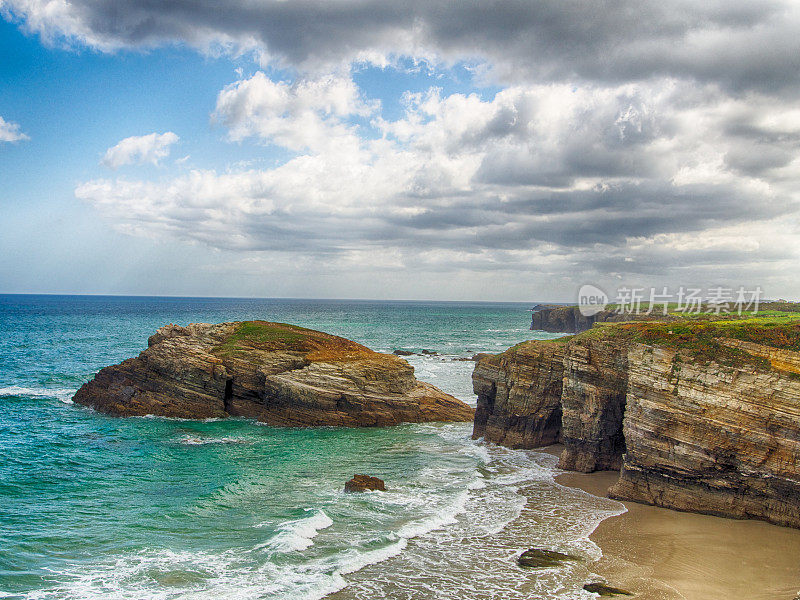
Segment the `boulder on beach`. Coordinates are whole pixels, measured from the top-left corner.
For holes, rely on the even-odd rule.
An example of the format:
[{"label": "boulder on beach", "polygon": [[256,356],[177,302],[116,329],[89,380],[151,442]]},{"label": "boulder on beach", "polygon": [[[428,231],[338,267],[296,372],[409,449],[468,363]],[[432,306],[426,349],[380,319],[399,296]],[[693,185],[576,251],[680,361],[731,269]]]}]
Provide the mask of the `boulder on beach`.
[{"label": "boulder on beach", "polygon": [[194,419],[242,416],[279,426],[387,426],[406,422],[471,421],[474,410],[459,400],[414,377],[414,368],[398,356],[378,353],[345,338],[292,325],[260,321],[216,324],[169,325],[161,328],[149,339],[148,346],[139,356],[105,368],[80,388],[73,398],[75,402],[115,416],[138,416],[149,415]]}]

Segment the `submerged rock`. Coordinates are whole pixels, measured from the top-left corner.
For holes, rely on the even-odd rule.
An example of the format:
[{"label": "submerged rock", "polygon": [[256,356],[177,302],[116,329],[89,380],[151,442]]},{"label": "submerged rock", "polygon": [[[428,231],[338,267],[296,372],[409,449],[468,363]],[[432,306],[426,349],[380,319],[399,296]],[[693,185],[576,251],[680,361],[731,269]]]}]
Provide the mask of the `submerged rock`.
[{"label": "submerged rock", "polygon": [[532,548],[522,553],[518,558],[518,562],[520,566],[532,568],[543,568],[554,567],[566,561],[581,561],[580,557],[566,554],[555,551],[536,548]]},{"label": "submerged rock", "polygon": [[400,349],[393,350],[393,354],[399,356],[411,356],[416,354],[412,351],[408,351]]},{"label": "submerged rock", "polygon": [[469,406],[429,384],[416,380],[413,367],[400,357],[377,353],[355,342],[336,336],[291,325],[260,321],[215,324],[169,325],[161,328],[149,339],[148,348],[137,357],[103,369],[74,395],[74,401],[111,415],[122,416],[152,415],[192,419],[242,416],[281,426],[387,426],[404,422],[467,421],[472,419],[473,411]]},{"label": "submerged rock", "polygon": [[360,474],[355,474],[352,479],[346,482],[343,491],[348,492],[379,491],[386,491],[386,489],[384,481],[376,477]]},{"label": "submerged rock", "polygon": [[625,590],[607,585],[602,583],[597,582],[584,585],[584,589],[589,592],[598,594],[602,597],[608,597],[624,595],[625,596],[633,596],[632,593]]}]

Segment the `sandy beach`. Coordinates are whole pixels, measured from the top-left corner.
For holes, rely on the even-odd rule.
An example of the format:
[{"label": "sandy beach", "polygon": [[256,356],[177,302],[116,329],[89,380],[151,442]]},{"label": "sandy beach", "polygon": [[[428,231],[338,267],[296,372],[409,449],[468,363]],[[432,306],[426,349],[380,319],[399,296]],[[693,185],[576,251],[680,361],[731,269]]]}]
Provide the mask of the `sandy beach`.
[{"label": "sandy beach", "polygon": [[[759,600],[793,600],[800,589],[800,530],[780,527],[757,521],[742,521],[674,511],[630,502],[626,502],[627,513],[603,521],[590,538],[602,548],[603,557],[589,569],[607,579],[610,584],[634,592],[636,596],[653,600],[729,600],[736,599]],[[604,496],[617,477],[616,472],[600,472],[591,474],[569,473],[557,477],[559,484],[576,487],[595,495]]]}]

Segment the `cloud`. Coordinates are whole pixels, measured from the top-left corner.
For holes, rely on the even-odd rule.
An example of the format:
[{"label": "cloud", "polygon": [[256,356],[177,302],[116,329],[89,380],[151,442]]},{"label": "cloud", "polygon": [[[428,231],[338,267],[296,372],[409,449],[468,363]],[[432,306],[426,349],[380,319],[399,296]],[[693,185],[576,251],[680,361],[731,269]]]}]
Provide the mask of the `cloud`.
[{"label": "cloud", "polygon": [[755,3],[744,0],[689,1],[631,0],[584,2],[509,0],[499,3],[466,0],[461,2],[432,2],[428,0],[388,3],[378,0],[333,3],[322,0],[302,2],[232,0],[222,12],[215,3],[154,3],[141,0],[94,1],[90,0],[4,0],[3,12],[49,42],[66,41],[108,51],[125,47],[148,47],[179,42],[210,52],[256,52],[262,60],[298,67],[303,71],[330,72],[331,66],[363,61],[384,65],[402,55],[442,63],[475,60],[496,80],[508,83],[582,81],[613,83],[644,80],[654,76],[680,78],[715,84],[734,91],[796,89],[800,79],[795,57],[800,54],[800,5],[790,0],[767,0]]},{"label": "cloud", "polygon": [[[175,238],[227,251],[274,254],[326,266],[327,272],[413,270],[420,273],[489,272],[552,274],[580,273],[584,277],[684,277],[689,264],[697,268],[692,276],[733,278],[760,274],[780,277],[777,266],[797,258],[796,225],[800,161],[774,161],[757,168],[742,165],[755,136],[761,145],[781,151],[794,146],[798,102],[782,104],[770,97],[731,98],[714,86],[703,88],[671,80],[613,86],[522,85],[504,89],[487,101],[474,94],[444,94],[438,89],[405,96],[405,113],[398,120],[385,120],[347,81],[328,86],[271,82],[261,74],[226,87],[219,95],[216,114],[233,139],[252,137],[298,150],[298,154],[276,168],[219,172],[207,170],[160,182],[102,179],[83,183],[75,192],[130,234]],[[377,135],[363,136],[346,118],[355,114],[368,115]],[[320,128],[302,129],[313,117]]]},{"label": "cloud", "polygon": [[10,142],[25,141],[31,139],[27,135],[20,131],[20,127],[17,123],[6,121],[0,116],[0,143],[5,142]]},{"label": "cloud", "polygon": [[226,87],[219,93],[213,118],[228,127],[230,140],[237,141],[253,136],[295,151],[311,150],[319,151],[329,146],[345,143],[353,136],[353,130],[341,120],[351,116],[368,116],[376,111],[380,103],[365,101],[350,77],[330,76],[314,79],[301,79],[291,84],[284,82],[273,82],[260,70],[250,78],[238,81]]},{"label": "cloud", "polygon": [[101,164],[111,169],[117,169],[123,165],[134,164],[149,164],[157,165],[160,159],[167,157],[170,152],[170,146],[180,140],[177,135],[169,131],[162,134],[153,133],[142,136],[132,136],[124,139],[108,149],[102,159]]},{"label": "cloud", "polygon": [[[359,2],[231,0],[223,12],[213,3],[156,3],[137,0],[0,0],[5,15],[50,43],[90,47],[103,51],[181,43],[208,53],[253,54],[263,69],[219,90],[212,117],[232,143],[248,139],[286,149],[287,161],[271,169],[241,167],[200,170],[158,181],[106,177],[81,184],[75,194],[131,234],[178,239],[246,256],[255,273],[278,254],[316,274],[410,272],[433,286],[443,273],[480,273],[497,286],[525,273],[541,285],[565,285],[573,279],[674,278],[680,284],[727,280],[740,285],[763,277],[800,291],[788,275],[799,255],[800,189],[800,4],[789,0],[707,0],[623,0],[588,2],[553,0]],[[351,75],[365,62],[392,71],[409,58],[440,74],[454,65],[469,67],[477,85],[491,84],[498,92],[492,97],[434,89],[402,95],[403,115],[391,118],[355,84]],[[113,168],[134,161],[155,163],[169,151],[167,143],[159,150],[119,149],[129,138],[107,152],[104,164]],[[291,73],[292,79],[272,80],[266,73]]]}]

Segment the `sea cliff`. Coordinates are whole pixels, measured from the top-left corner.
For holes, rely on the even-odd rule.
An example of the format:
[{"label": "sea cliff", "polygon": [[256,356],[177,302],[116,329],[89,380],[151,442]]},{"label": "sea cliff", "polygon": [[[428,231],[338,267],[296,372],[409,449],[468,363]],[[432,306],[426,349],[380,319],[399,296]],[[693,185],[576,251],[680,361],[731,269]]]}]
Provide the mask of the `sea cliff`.
[{"label": "sea cliff", "polygon": [[138,356],[101,370],[75,394],[74,401],[115,416],[135,416],[152,415],[194,419],[245,416],[274,425],[291,426],[384,426],[407,422],[444,421],[467,421],[473,418],[473,410],[461,401],[414,377],[414,368],[398,356],[378,353],[347,339],[291,325],[260,321],[215,324],[167,325],[148,339],[148,348]]},{"label": "sea cliff", "polygon": [[762,519],[780,525],[800,527],[800,325],[795,321],[752,320],[661,323],[624,323],[598,326],[580,335],[553,341],[527,341],[499,355],[480,358],[472,376],[478,399],[474,435],[498,443],[531,449],[558,441],[564,444],[559,466],[574,471],[619,470],[619,479],[610,491],[610,496],[676,509],[730,517]]},{"label": "sea cliff", "polygon": [[605,314],[584,317],[575,305],[562,306],[558,305],[537,305],[532,309],[531,330],[538,330],[556,333],[576,333],[590,329],[595,322],[602,322],[605,318]]},{"label": "sea cliff", "polygon": [[647,306],[644,306],[645,312],[640,313],[620,312],[616,306],[610,306],[592,315],[583,315],[577,305],[538,305],[532,309],[532,316],[530,330],[537,330],[555,333],[580,333],[588,330],[598,323],[609,323],[635,321],[673,321],[681,319],[680,315],[670,314],[666,315],[661,314],[661,310],[650,313],[646,313]]}]

